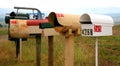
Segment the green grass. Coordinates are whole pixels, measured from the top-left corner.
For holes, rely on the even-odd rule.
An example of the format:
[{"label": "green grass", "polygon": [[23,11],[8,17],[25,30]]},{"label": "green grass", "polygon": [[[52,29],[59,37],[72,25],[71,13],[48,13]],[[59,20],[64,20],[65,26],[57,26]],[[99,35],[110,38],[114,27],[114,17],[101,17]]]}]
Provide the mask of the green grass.
[{"label": "green grass", "polygon": [[[0,66],[24,66],[28,65],[31,66],[35,66],[36,64],[36,50],[35,39],[28,39],[28,41],[24,41],[22,45],[22,61],[20,62],[19,63],[15,57],[15,46],[14,42],[12,42],[5,40],[5,42],[4,43],[0,45]],[[119,37],[100,37],[99,40],[99,65],[102,66],[111,66],[109,65],[115,66],[119,66],[120,64],[120,52]],[[74,64],[76,66],[94,66],[95,64],[94,60],[95,58],[95,54],[94,56],[95,50],[94,51],[95,47],[94,49],[95,45],[95,41],[94,38],[87,37],[83,37],[79,36],[80,37],[76,37],[75,43],[74,48],[75,46],[75,51],[74,55],[75,59]],[[53,42],[55,42],[54,47],[54,66],[64,66],[64,38],[60,36],[56,36],[54,37],[56,41]],[[42,45],[41,56],[42,57],[41,62],[41,66],[48,66],[48,52],[47,37],[43,37],[42,41]],[[113,38],[116,38],[116,40],[113,40]]]},{"label": "green grass", "polygon": [[3,35],[7,35],[8,31],[8,29],[6,28],[0,28],[0,36]]},{"label": "green grass", "polygon": [[[36,46],[35,39],[28,39],[28,41],[24,41],[22,44],[22,61],[18,61],[15,56],[15,46],[14,42],[9,41],[5,39],[5,40],[2,41],[2,44],[1,41],[0,40],[1,45],[0,43],[0,66],[36,66]],[[99,39],[99,66],[120,66],[120,37],[118,36],[110,36],[106,37],[101,37],[97,38]],[[95,38],[87,37],[77,36],[79,37],[75,37],[75,42],[74,49],[75,47],[74,53],[75,51],[74,56],[74,66],[95,66]],[[54,43],[54,66],[64,66],[64,37],[62,36],[55,36],[54,39],[55,40]],[[42,37],[42,42],[41,59],[41,66],[48,66],[48,46],[47,39],[48,41],[47,37]]]}]

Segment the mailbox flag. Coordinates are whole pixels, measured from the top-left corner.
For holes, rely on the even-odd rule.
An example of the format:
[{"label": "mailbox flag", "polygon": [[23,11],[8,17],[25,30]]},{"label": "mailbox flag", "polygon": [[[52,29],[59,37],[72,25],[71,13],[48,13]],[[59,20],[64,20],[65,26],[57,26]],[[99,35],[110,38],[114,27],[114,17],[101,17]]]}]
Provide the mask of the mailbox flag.
[{"label": "mailbox flag", "polygon": [[94,25],[94,32],[102,32],[102,26],[100,25]]}]

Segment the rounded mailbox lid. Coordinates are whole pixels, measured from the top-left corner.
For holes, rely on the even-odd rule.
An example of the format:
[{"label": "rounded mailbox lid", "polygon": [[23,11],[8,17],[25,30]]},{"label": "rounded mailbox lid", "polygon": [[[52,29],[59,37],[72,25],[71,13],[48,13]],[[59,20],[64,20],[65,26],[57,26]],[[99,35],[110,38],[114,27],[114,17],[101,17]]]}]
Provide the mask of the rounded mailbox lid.
[{"label": "rounded mailbox lid", "polygon": [[80,15],[74,14],[65,14],[59,13],[51,12],[48,17],[48,21],[52,24],[55,30],[61,34],[67,36],[65,35],[72,34],[76,35],[80,33],[79,30],[80,32],[81,25],[79,21],[80,21]]},{"label": "rounded mailbox lid", "polygon": [[109,25],[113,25],[114,24],[113,21],[112,17],[105,15],[92,14],[88,14],[86,13],[82,15],[81,14],[80,21],[83,25],[83,23],[86,24],[91,23],[92,24],[96,24]]},{"label": "rounded mailbox lid", "polygon": [[79,21],[80,19],[80,15],[72,14],[65,14],[59,13],[51,12],[48,17],[48,21],[55,26],[66,26],[79,27],[80,25]]}]

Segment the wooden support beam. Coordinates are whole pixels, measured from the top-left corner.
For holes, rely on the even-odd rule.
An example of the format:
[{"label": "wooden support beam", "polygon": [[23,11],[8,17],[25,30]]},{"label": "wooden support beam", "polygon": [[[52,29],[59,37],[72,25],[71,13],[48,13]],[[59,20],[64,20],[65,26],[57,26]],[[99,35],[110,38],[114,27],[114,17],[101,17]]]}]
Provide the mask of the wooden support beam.
[{"label": "wooden support beam", "polygon": [[16,56],[18,59],[18,61],[22,61],[22,39],[20,38],[15,40],[16,48]]},{"label": "wooden support beam", "polygon": [[36,35],[36,58],[37,66],[40,66],[41,62],[41,35]]},{"label": "wooden support beam", "polygon": [[65,66],[74,66],[74,35],[70,35],[69,37],[65,37]]},{"label": "wooden support beam", "polygon": [[53,44],[54,40],[53,41],[54,37],[52,36],[48,36],[48,66],[53,66],[54,59],[53,61],[54,57],[53,59],[54,53],[53,54],[54,51],[54,47],[53,49],[54,43]]}]

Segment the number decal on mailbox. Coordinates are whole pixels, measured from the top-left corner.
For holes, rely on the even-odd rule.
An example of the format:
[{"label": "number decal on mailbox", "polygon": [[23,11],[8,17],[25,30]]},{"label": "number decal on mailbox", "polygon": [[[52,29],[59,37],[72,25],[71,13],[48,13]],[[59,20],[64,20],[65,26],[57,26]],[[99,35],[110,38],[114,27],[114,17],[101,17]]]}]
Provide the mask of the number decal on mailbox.
[{"label": "number decal on mailbox", "polygon": [[82,35],[84,35],[87,36],[85,35],[89,36],[93,35],[93,30],[91,29],[82,29]]}]

